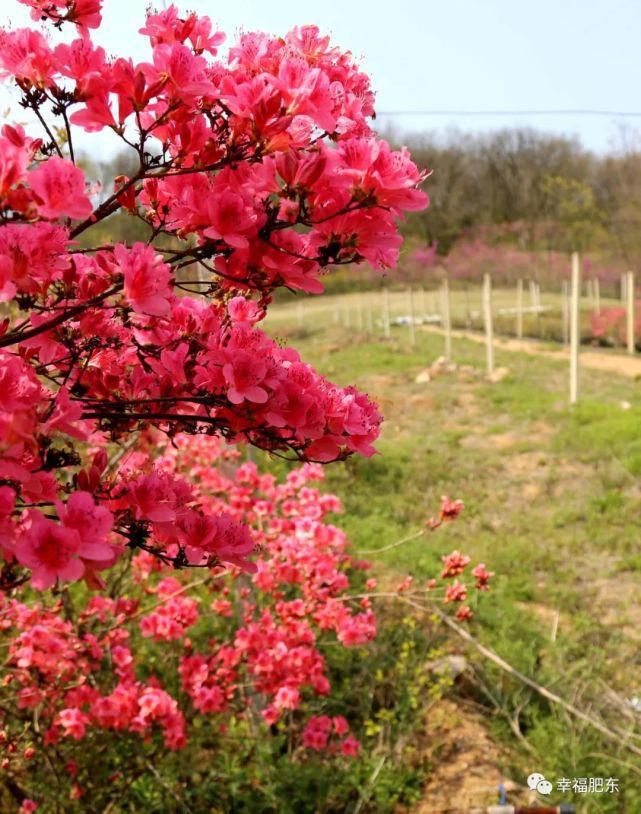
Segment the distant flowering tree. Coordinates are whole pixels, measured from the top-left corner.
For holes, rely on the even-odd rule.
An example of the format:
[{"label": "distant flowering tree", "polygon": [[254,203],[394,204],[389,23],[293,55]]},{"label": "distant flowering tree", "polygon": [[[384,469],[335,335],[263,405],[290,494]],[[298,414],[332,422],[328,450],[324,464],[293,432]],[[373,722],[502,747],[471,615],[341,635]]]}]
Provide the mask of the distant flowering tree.
[{"label": "distant flowering tree", "polygon": [[[246,528],[220,507],[213,513],[202,503],[198,480],[156,470],[151,449],[135,471],[118,469],[118,448],[136,446],[138,434],[154,427],[170,439],[179,434],[216,436],[304,461],[329,462],[357,453],[371,456],[381,418],[374,404],[352,387],[337,388],[302,361],[295,350],[279,346],[257,327],[278,286],[318,294],[322,277],[331,267],[365,260],[380,270],[395,265],[401,240],[396,225],[403,212],[426,206],[426,195],[417,188],[423,178],[405,150],[394,151],[368,127],[374,104],[367,76],[313,27],[295,29],[284,38],[245,33],[222,60],[215,57],[224,37],[206,17],[182,16],[173,5],[159,13],[150,12],[141,31],[151,45],[150,60],[139,64],[124,56],[110,60],[89,34],[102,21],[100,0],[20,0],[37,20],[77,26],[78,38],[54,46],[42,32],[28,28],[0,32],[0,72],[21,90],[21,105],[33,114],[38,136],[28,134],[22,126],[5,124],[0,139],[0,294],[5,316],[0,328],[0,545],[4,561],[0,583],[8,591],[28,579],[39,590],[82,579],[93,588],[105,583],[101,575],[128,551],[145,551],[168,565],[212,568],[224,563],[251,569],[253,542]],[[136,156],[137,170],[129,177],[116,177],[114,191],[95,202],[74,148],[75,127],[92,134],[109,128]],[[148,239],[131,245],[92,245],[92,226],[121,211],[148,224]]]}]

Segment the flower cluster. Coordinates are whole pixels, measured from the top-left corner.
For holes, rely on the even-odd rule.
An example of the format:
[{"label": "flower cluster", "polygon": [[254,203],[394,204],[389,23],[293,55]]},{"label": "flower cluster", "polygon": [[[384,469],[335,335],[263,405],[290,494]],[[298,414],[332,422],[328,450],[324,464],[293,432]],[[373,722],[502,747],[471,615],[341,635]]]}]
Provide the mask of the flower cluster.
[{"label": "flower cluster", "polygon": [[[95,588],[127,548],[145,551],[174,566],[216,567],[223,563],[251,569],[252,538],[222,506],[208,514],[193,481],[156,471],[148,449],[135,448],[137,471],[114,467],[105,453],[113,443],[126,446],[147,429],[221,437],[230,443],[246,443],[303,461],[330,462],[355,453],[372,456],[381,418],[374,404],[355,388],[335,386],[302,361],[295,350],[280,346],[258,327],[278,286],[314,293],[322,291],[321,276],[333,266],[366,261],[379,270],[395,265],[401,239],[396,225],[404,212],[426,206],[421,174],[404,149],[394,151],[369,128],[374,103],[369,81],[349,54],[339,51],[314,27],[297,28],[282,38],[248,32],[218,57],[224,36],[205,16],[181,15],[175,6],[149,14],[140,32],[149,44],[149,58],[139,64],[124,56],[110,59],[90,34],[101,22],[101,0],[22,0],[36,18],[60,27],[73,22],[79,36],[56,43],[34,28],[0,31],[0,76],[18,87],[23,108],[33,111],[43,131],[30,136],[21,125],[4,124],[0,133],[0,302],[7,303],[8,318],[0,325],[0,515],[3,586],[20,584],[29,568],[34,588],[82,579]],[[135,157],[136,170],[98,194],[75,161],[74,134],[79,127],[91,134],[108,128]],[[96,246],[91,228],[119,211],[147,224],[148,240]]]},{"label": "flower cluster", "polygon": [[[325,716],[314,716],[309,719],[303,732],[303,744],[306,748],[318,751],[329,749],[333,751],[338,750],[342,755],[352,757],[358,754],[360,747],[358,740],[353,735],[349,734],[349,726],[344,716],[336,716],[332,718]],[[334,743],[330,740],[334,735]]]},{"label": "flower cluster", "polygon": [[[124,479],[136,484],[137,504],[146,513],[145,475],[132,476],[151,448],[155,450],[153,483],[177,483],[187,472],[199,485],[199,501],[205,517],[224,517],[230,531],[242,525],[258,554],[252,574],[236,566],[167,576],[158,557],[144,549],[133,555],[132,568],[109,573],[105,593],[88,594],[75,585],[50,599],[32,603],[14,598],[0,599],[0,628],[5,639],[7,675],[0,719],[0,751],[3,768],[35,799],[44,792],[37,778],[45,776],[53,759],[74,800],[93,787],[93,754],[103,754],[110,735],[116,738],[109,760],[122,748],[123,738],[141,739],[144,750],[159,746],[171,752],[189,749],[191,736],[202,729],[205,720],[223,739],[229,730],[287,731],[300,756],[315,754],[338,760],[358,757],[360,746],[346,707],[333,695],[327,656],[338,647],[347,650],[368,645],[377,636],[376,579],[365,577],[369,565],[351,555],[345,535],[330,519],[342,509],[339,499],[318,489],[324,468],[311,462],[293,470],[281,482],[252,463],[239,464],[238,455],[220,439],[179,434],[168,443],[158,430],[144,432],[139,449],[121,464]],[[62,511],[59,529],[90,533],[76,521],[83,511],[92,519],[95,536],[105,529],[99,507],[91,507],[87,498],[76,492]],[[444,558],[442,603],[462,603],[467,590],[457,579],[471,560],[455,551]],[[437,600],[436,580],[419,591],[408,577],[397,596]],[[181,501],[158,501],[154,523],[171,523]],[[486,591],[491,574],[481,564],[473,570],[477,590]],[[471,610],[463,603],[455,615],[459,619],[471,618]],[[117,783],[119,776],[109,764],[99,769]],[[454,503],[444,498],[443,513]]]},{"label": "flower cluster", "polygon": [[[439,577],[443,581],[453,580],[446,584],[443,599],[443,604],[456,603],[461,603],[456,611],[455,618],[460,621],[469,621],[473,616],[473,612],[468,604],[464,604],[468,598],[468,586],[458,579],[466,570],[471,561],[470,557],[456,550],[442,557],[443,569]],[[475,581],[473,587],[475,591],[486,592],[490,590],[490,581],[494,573],[487,570],[484,563],[480,563],[470,570]],[[447,498],[443,498],[443,513],[454,504]],[[427,586],[431,592],[439,585],[435,579],[430,579]]]},{"label": "flower cluster", "polygon": [[[226,506],[232,522],[242,520],[261,554],[250,583],[240,570],[213,572],[194,584],[183,578],[163,577],[158,559],[146,552],[139,553],[117,599],[95,594],[72,612],[59,598],[49,605],[5,599],[0,603],[0,625],[8,644],[6,663],[10,670],[4,683],[11,691],[13,714],[2,718],[3,767],[22,776],[27,769],[35,772],[48,746],[56,745],[57,753],[73,752],[77,775],[81,755],[71,744],[84,741],[95,732],[127,732],[149,739],[157,730],[166,748],[176,750],[187,746],[186,717],[217,715],[223,720],[252,714],[246,698],[260,699],[259,718],[273,726],[285,712],[300,714],[310,698],[330,693],[322,644],[332,636],[345,647],[366,643],[377,634],[373,613],[348,595],[355,568],[343,533],[327,521],[327,515],[341,509],[336,497],[322,494],[311,484],[322,477],[320,466],[311,464],[292,472],[283,483],[259,472],[254,464],[244,464],[225,477],[216,463],[229,467],[231,454],[218,439],[181,436],[165,447],[156,461],[159,479],[190,469],[201,482],[202,500],[214,517],[218,506]],[[331,723],[340,755],[355,756],[359,747],[344,717],[336,716]],[[140,643],[147,638],[162,657],[160,671],[150,675]],[[79,492],[62,516],[61,529],[73,529]],[[301,717],[301,744],[309,746],[310,733],[320,719],[312,717],[305,725]],[[169,690],[179,680],[184,696]],[[101,516],[97,515],[94,529],[100,530]],[[203,614],[208,601],[213,613]],[[180,646],[172,655],[171,642]],[[311,749],[321,748],[318,738]]]}]

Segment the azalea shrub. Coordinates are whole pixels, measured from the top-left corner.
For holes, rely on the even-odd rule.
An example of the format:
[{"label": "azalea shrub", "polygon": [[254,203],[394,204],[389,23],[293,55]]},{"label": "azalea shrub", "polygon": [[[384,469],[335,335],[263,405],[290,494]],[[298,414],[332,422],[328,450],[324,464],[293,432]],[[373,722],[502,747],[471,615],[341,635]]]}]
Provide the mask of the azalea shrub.
[{"label": "azalea shrub", "polygon": [[[1,600],[0,620],[5,648],[0,755],[16,810],[118,811],[206,810],[294,811],[339,810],[358,797],[364,777],[381,754],[396,749],[399,738],[418,724],[423,694],[433,698],[444,682],[426,670],[425,662],[438,651],[439,636],[432,627],[420,628],[412,614],[383,612],[384,628],[379,634],[374,602],[391,598],[453,607],[461,621],[472,617],[469,594],[488,590],[491,575],[481,563],[468,574],[470,559],[456,551],[444,558],[441,575],[420,586],[407,579],[384,591],[369,574],[370,563],[355,558],[342,531],[330,521],[341,509],[339,499],[318,489],[324,473],[318,464],[304,464],[280,482],[251,463],[244,463],[218,439],[177,435],[170,444],[151,434],[140,442],[155,449],[154,472],[158,479],[189,472],[199,480],[206,509],[214,514],[224,509],[231,522],[243,523],[258,551],[251,576],[240,567],[168,572],[161,560],[145,550],[132,555],[129,566],[111,569],[103,592],[74,589]],[[409,798],[419,782],[391,765],[375,811]],[[121,464],[122,476],[147,465],[149,450],[130,451]],[[460,504],[445,500],[439,516],[427,524],[432,529],[458,515]]]},{"label": "azalea shrub", "polygon": [[[0,74],[19,94],[27,125],[5,122],[0,135],[0,616],[3,653],[0,746],[3,773],[3,810],[106,811],[230,810],[237,799],[245,810],[305,810],[286,783],[300,774],[311,811],[322,794],[341,811],[371,768],[360,744],[383,710],[411,709],[411,669],[385,701],[377,695],[366,653],[378,634],[373,597],[446,602],[462,621],[472,616],[467,587],[457,579],[440,593],[434,585],[379,591],[328,516],[340,509],[337,498],[317,491],[322,464],[374,453],[382,416],[365,393],[333,384],[259,327],[277,289],[320,294],[324,276],[336,266],[393,268],[400,248],[399,218],[427,205],[420,172],[405,150],[393,150],[371,130],[373,91],[355,61],[309,25],[279,37],[247,32],[220,54],[225,37],[208,19],[169,8],[148,13],[140,32],[150,45],[148,62],[108,56],[92,37],[101,22],[101,0],[19,0],[42,26],[0,31]],[[133,155],[135,170],[101,190],[85,173],[77,142],[78,129],[88,134],[107,132]],[[300,464],[282,483],[236,456],[241,443]],[[105,243],[105,228],[113,217],[129,217],[143,238],[129,242]],[[403,641],[394,624],[379,657],[401,667]],[[459,504],[446,500],[432,528],[458,514]],[[476,589],[485,590],[490,575],[481,564],[473,573]],[[455,556],[442,579],[451,580],[468,566]],[[308,790],[324,776],[326,792]]]},{"label": "azalea shrub", "polygon": [[[601,309],[598,313],[594,312],[589,315],[589,328],[592,338],[598,342],[609,345],[627,345],[627,307],[608,307]],[[641,305],[638,301],[634,304],[633,331],[634,338],[638,336],[641,329]]]},{"label": "azalea shrub", "polygon": [[[401,240],[395,223],[405,210],[423,207],[427,198],[417,187],[423,177],[405,151],[393,151],[368,128],[374,100],[367,81],[350,56],[337,50],[313,27],[293,30],[285,39],[249,32],[227,51],[226,60],[214,58],[223,37],[207,18],[181,17],[175,7],[149,15],[141,32],[150,42],[152,60],[138,65],[123,56],[111,61],[89,35],[100,20],[100,3],[29,1],[34,17],[79,27],[79,36],[54,47],[42,33],[31,28],[1,32],[0,71],[22,91],[21,105],[34,114],[44,136],[32,137],[21,126],[5,124],[0,142],[0,297],[8,305],[0,339],[2,431],[1,457],[4,583],[20,582],[25,567],[35,588],[50,588],[56,580],[100,582],[100,572],[114,565],[126,548],[149,550],[168,564],[200,566],[245,562],[252,545],[245,531],[203,511],[195,486],[149,476],[120,478],[105,492],[106,444],[126,443],[139,430],[153,425],[170,436],[178,432],[219,436],[304,460],[329,462],[356,452],[371,456],[381,418],[374,404],[355,389],[336,387],[257,328],[277,286],[320,293],[322,274],[335,265],[367,260],[382,270],[395,264]],[[118,177],[112,193],[93,199],[72,143],[75,127],[93,133],[108,129],[137,155],[139,168],[130,178]],[[147,223],[148,240],[130,244],[90,246],[91,227],[122,210]],[[177,496],[190,508],[179,524],[167,505]]]}]

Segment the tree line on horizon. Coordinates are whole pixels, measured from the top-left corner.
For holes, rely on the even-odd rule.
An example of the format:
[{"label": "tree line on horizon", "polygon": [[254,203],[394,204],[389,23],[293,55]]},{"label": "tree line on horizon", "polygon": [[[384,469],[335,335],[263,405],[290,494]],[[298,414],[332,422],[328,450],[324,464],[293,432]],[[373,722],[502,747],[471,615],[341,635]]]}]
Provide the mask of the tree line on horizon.
[{"label": "tree line on horizon", "polygon": [[441,138],[431,132],[403,138],[418,165],[433,170],[424,187],[430,196],[430,207],[422,213],[410,213],[404,231],[426,246],[435,245],[439,255],[446,256],[458,241],[483,236],[490,242],[505,242],[523,250],[586,251],[608,253],[635,268],[641,260],[641,147],[629,139],[623,141],[621,147],[606,154],[599,155],[584,148],[577,139],[553,135],[530,129],[513,128],[477,135],[453,133]]}]

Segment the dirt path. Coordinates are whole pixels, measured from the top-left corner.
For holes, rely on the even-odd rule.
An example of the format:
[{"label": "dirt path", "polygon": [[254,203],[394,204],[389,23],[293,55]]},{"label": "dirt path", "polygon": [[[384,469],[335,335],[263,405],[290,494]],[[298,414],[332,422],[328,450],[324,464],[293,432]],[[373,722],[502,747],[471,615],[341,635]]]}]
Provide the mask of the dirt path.
[{"label": "dirt path", "polygon": [[[613,353],[605,351],[581,350],[579,366],[606,372],[614,373],[632,378],[641,377],[641,357],[628,356],[618,353]],[[569,361],[569,349],[551,350],[543,342],[536,340],[522,340],[507,338],[495,337],[494,344],[497,349],[512,352],[520,352],[555,359]],[[485,343],[485,338],[482,334],[457,330],[452,332],[453,338],[466,339],[480,343]],[[439,328],[432,326],[422,326],[421,330],[443,335],[443,331]]]},{"label": "dirt path", "polygon": [[429,769],[429,778],[420,803],[410,809],[406,814],[445,814],[449,812],[479,810],[497,802],[499,784],[503,783],[509,793],[511,803],[527,804],[531,797],[530,793],[509,779],[500,767],[509,764],[509,756],[491,737],[486,718],[459,701],[444,699],[431,708],[424,730],[417,737],[417,746],[426,758]]}]

